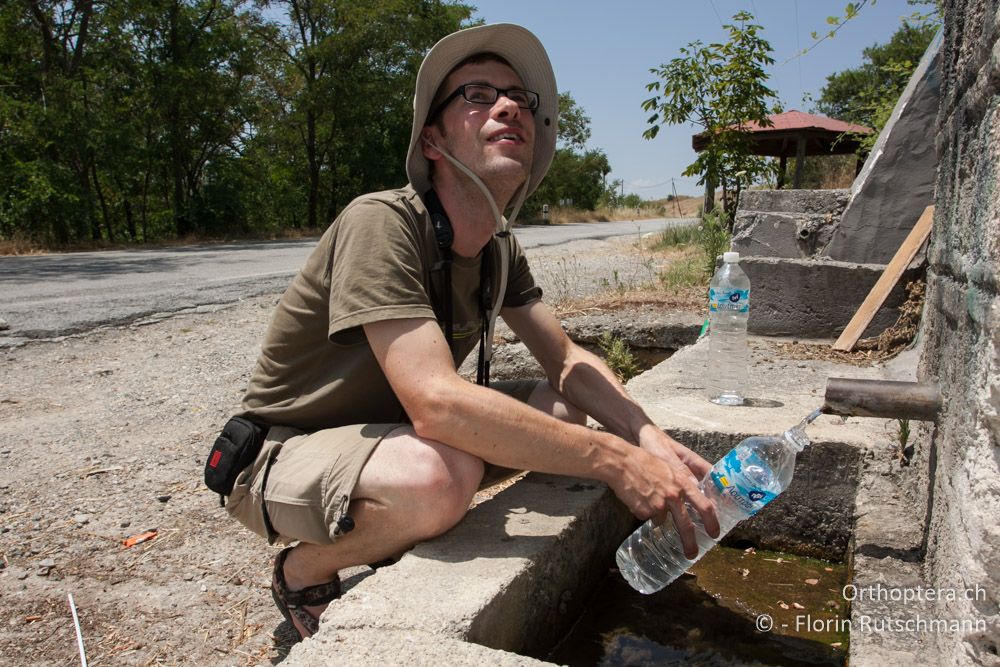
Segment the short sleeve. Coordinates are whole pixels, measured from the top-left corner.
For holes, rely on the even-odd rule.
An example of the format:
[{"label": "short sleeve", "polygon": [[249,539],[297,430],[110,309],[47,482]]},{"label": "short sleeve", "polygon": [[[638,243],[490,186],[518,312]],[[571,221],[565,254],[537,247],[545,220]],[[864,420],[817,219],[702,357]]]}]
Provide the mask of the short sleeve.
[{"label": "short sleeve", "polygon": [[503,307],[519,307],[542,298],[542,289],[536,285],[524,252],[514,234],[510,234],[507,238],[510,244],[510,268],[507,286],[503,302]]},{"label": "short sleeve", "polygon": [[426,272],[420,248],[420,241],[415,225],[396,209],[383,201],[359,200],[336,220],[329,269],[329,335],[332,341],[336,334],[369,323],[389,319],[418,318],[434,318],[434,313],[425,283]]}]

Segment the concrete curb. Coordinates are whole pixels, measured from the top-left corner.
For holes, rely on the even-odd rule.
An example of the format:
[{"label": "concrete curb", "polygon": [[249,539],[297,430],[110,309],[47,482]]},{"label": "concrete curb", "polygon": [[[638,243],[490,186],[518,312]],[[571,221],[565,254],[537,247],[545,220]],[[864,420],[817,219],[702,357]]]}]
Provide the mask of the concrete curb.
[{"label": "concrete curb", "polygon": [[[453,664],[544,664],[520,656],[510,657],[490,649],[530,653],[544,650],[564,634],[581,609],[589,591],[603,573],[616,547],[634,526],[634,520],[603,484],[559,476],[532,474],[471,511],[463,522],[440,538],[416,546],[395,565],[380,570],[350,590],[324,613],[319,634],[293,648],[285,665],[344,664],[399,664],[383,660],[405,653],[405,664],[441,664],[444,657]],[[372,645],[373,633],[387,637],[387,645]],[[463,641],[481,645],[470,649]]]}]

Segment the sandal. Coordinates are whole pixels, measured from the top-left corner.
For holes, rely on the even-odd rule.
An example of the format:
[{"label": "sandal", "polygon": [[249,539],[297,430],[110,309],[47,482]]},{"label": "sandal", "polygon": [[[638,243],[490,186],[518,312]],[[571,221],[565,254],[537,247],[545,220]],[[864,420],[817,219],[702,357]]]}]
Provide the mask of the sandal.
[{"label": "sandal", "polygon": [[[339,575],[329,582],[295,591],[289,590],[283,573],[285,560],[292,546],[281,551],[276,557],[271,589],[275,603],[281,613],[303,639],[313,635],[318,631],[319,619],[303,607],[324,605],[341,597],[342,589]],[[303,634],[296,626],[295,621],[305,628],[307,634]]]}]

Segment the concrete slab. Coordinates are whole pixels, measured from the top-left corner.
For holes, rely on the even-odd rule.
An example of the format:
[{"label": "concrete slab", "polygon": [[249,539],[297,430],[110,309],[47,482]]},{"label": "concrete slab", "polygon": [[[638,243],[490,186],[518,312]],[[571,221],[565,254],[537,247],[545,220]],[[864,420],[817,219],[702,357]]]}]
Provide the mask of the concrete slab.
[{"label": "concrete slab", "polygon": [[803,258],[811,257],[824,250],[849,200],[849,190],[752,190],[742,195],[734,223],[732,249],[744,256]]},{"label": "concrete slab", "polygon": [[[751,333],[770,336],[822,337],[839,334],[849,322],[885,269],[885,265],[766,257],[741,257],[740,265],[750,278],[752,307],[748,327]],[[905,284],[923,276],[921,256],[912,263],[892,290],[870,324],[863,333],[863,337],[878,335],[898,319],[898,307],[906,301]]]},{"label": "concrete slab", "polygon": [[[371,632],[387,632],[411,644],[412,655],[429,660],[440,656],[456,642],[472,642],[490,648],[529,654],[554,644],[578,615],[588,591],[610,563],[615,548],[633,528],[633,519],[605,486],[589,481],[549,475],[532,474],[472,510],[462,523],[440,538],[418,545],[395,565],[381,569],[350,590],[324,613],[318,637],[295,646],[285,664],[318,664],[323,659],[340,664],[340,659],[354,654],[337,650],[340,645],[359,646]],[[480,652],[464,653],[454,649],[459,660],[484,655]],[[492,657],[480,664],[495,664]]]},{"label": "concrete slab", "polygon": [[410,630],[376,629],[359,629],[343,630],[332,628],[325,629],[317,637],[297,646],[282,664],[304,667],[377,667],[397,665],[420,667],[540,667],[553,664],[509,652],[502,651],[432,633]]}]

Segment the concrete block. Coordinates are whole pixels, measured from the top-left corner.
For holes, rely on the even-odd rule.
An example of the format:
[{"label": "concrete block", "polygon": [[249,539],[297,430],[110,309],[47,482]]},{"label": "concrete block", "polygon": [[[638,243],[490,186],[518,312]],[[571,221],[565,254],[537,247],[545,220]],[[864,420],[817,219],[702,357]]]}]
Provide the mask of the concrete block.
[{"label": "concrete block", "polygon": [[935,126],[940,102],[940,52],[942,40],[940,31],[928,47],[851,189],[852,197],[823,255],[839,261],[872,264],[884,264],[889,262],[927,205],[933,203],[937,156],[929,129]]},{"label": "concrete block", "polygon": [[345,630],[337,629],[325,630],[313,638],[296,646],[286,660],[280,664],[292,667],[369,667],[402,665],[418,667],[481,667],[485,665],[500,667],[541,667],[553,664],[524,656],[422,631],[362,628]]},{"label": "concrete block", "polygon": [[885,431],[875,434],[881,445],[878,450],[873,450],[864,458],[856,501],[854,529],[854,554],[874,558],[890,558],[911,563],[923,562],[931,487],[930,468],[933,425],[913,422],[907,446],[910,450],[909,459],[902,458],[903,451],[899,441],[899,422],[889,421]]},{"label": "concrete block", "polygon": [[833,230],[835,217],[833,213],[817,214],[741,211],[737,213],[733,231],[732,250],[738,252],[743,256],[763,257],[802,258],[812,257],[824,248],[829,241]]},{"label": "concrete block", "polygon": [[[414,660],[441,656],[441,643],[471,642],[495,649],[527,653],[543,650],[564,634],[585,602],[589,588],[606,569],[617,545],[635,527],[633,518],[604,485],[584,480],[533,473],[488,501],[475,507],[459,525],[439,538],[416,546],[395,565],[378,570],[331,605],[323,616],[317,642],[303,642],[294,648],[287,664],[310,664],[318,645],[337,648],[338,638],[358,631],[393,632],[396,636],[411,637]],[[329,654],[326,660],[340,663]]]},{"label": "concrete block", "polygon": [[[884,265],[856,264],[843,262],[751,257],[745,260],[741,258],[740,265],[748,275],[752,284],[749,331],[754,334],[776,336],[797,336],[815,338],[836,337],[847,325],[885,269]],[[912,264],[897,283],[872,321],[863,333],[863,337],[875,336],[896,322],[899,308],[906,300],[905,285],[921,276],[922,270]]]},{"label": "concrete block", "polygon": [[586,315],[568,318],[565,322],[564,327],[567,333],[574,341],[590,344],[597,344],[603,334],[610,333],[623,339],[633,348],[650,348],[676,350],[695,342],[703,323],[703,316],[688,312],[664,312],[660,310],[642,310],[640,311],[624,311],[620,314]]},{"label": "concrete block", "polygon": [[[797,457],[795,473],[790,487],[756,516],[738,525],[726,538],[729,543],[750,542],[758,548],[789,552],[832,560],[843,560],[847,555],[853,527],[854,506],[859,474],[859,462],[863,452],[858,447],[842,443],[815,441]],[[723,434],[673,429],[668,429],[671,436],[697,451],[708,460],[713,462],[719,459],[749,434]],[[768,433],[784,430],[780,425],[774,425]],[[789,416],[786,428],[793,425],[794,418]]]},{"label": "concrete block", "polygon": [[832,214],[837,217],[842,213],[850,197],[850,191],[846,189],[812,190],[781,189],[783,190],[747,190],[740,195],[740,211],[772,212],[814,214]]}]

